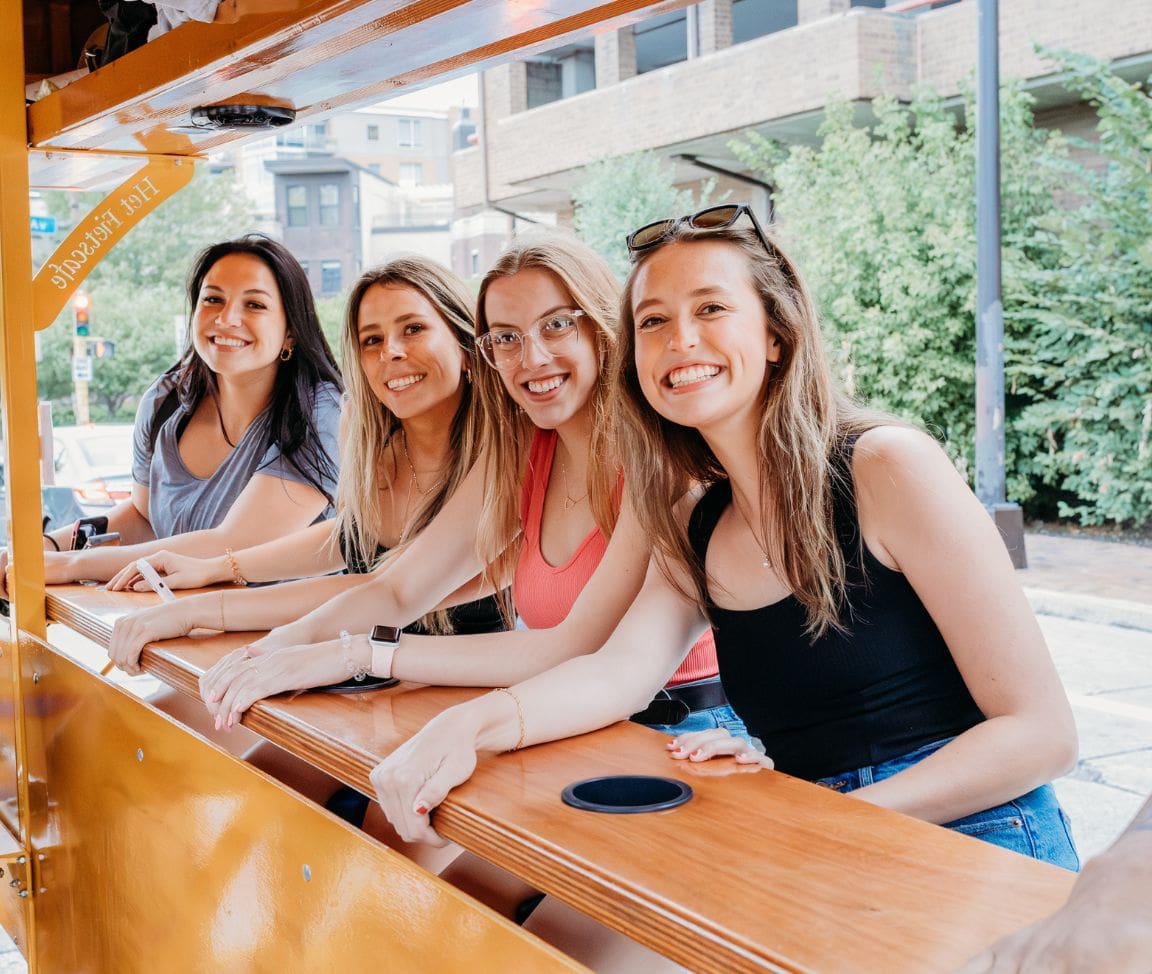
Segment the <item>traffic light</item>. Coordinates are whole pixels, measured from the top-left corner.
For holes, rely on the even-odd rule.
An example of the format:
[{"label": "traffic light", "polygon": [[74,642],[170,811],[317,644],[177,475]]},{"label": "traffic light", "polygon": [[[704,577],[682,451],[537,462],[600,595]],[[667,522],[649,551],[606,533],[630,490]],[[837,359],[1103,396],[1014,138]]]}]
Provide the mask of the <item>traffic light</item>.
[{"label": "traffic light", "polygon": [[89,333],[89,320],[90,300],[87,294],[77,293],[73,300],[75,331],[76,337],[87,337]]}]

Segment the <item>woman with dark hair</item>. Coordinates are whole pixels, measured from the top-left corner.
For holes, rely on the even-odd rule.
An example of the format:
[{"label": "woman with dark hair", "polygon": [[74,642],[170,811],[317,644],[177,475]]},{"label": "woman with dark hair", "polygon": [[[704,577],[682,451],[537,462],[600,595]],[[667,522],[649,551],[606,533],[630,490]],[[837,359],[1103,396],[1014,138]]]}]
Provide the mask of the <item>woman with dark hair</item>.
[{"label": "woman with dark hair", "polygon": [[[309,578],[307,583],[221,590],[139,610],[117,620],[109,648],[111,660],[130,673],[138,672],[139,651],[148,642],[185,634],[195,628],[261,629],[287,623],[342,591],[365,582],[373,570],[409,546],[453,494],[477,460],[483,427],[473,381],[476,353],[471,297],[462,281],[434,261],[416,255],[400,257],[365,273],[354,285],[348,300],[341,340],[348,390],[341,435],[341,468],[353,474],[339,479],[335,519],[250,548],[219,551],[214,557],[192,557],[164,550],[147,558],[171,588],[197,588],[220,582],[263,582]],[[505,629],[505,619],[494,597],[446,609],[432,609],[408,631],[439,634],[488,632]],[[132,563],[109,583],[109,588],[147,588]],[[344,569],[350,574],[312,578]]]},{"label": "woman with dark hair", "polygon": [[824,356],[818,318],[799,271],[744,206],[730,205],[644,227],[628,238],[636,262],[625,287],[613,371],[627,491],[654,552],[642,590],[603,648],[504,691],[489,694],[439,714],[376,769],[371,777],[386,816],[404,839],[438,841],[427,815],[475,766],[478,753],[507,750],[584,732],[626,717],[660,685],[703,631],[713,625],[723,685],[737,711],[768,753],[719,728],[680,735],[667,745],[672,757],[697,762],[725,754],[807,778],[853,796],[1075,870],[1078,858],[1049,781],[1075,764],[1076,728],[1055,668],[994,525],[940,448],[923,433],[856,406],[838,389]]},{"label": "woman with dark hair", "polygon": [[281,244],[259,234],[210,246],[196,259],[189,279],[190,341],[179,363],[156,380],[140,400],[135,424],[132,497],[110,512],[106,530],[120,533],[123,545],[75,551],[73,527],[46,536],[45,579],[50,584],[86,579],[107,579],[134,560],[162,548],[197,555],[250,546],[307,526],[331,515],[336,484],[341,382],[335,360],[323,335],[303,268]]}]

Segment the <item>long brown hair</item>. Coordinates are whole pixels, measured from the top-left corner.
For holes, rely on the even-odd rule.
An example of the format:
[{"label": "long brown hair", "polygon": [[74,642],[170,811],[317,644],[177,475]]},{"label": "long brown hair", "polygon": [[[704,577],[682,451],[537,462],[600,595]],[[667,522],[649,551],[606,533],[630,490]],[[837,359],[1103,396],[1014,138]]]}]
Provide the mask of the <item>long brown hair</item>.
[{"label": "long brown hair", "polygon": [[[743,256],[766,312],[771,335],[779,341],[780,355],[767,384],[758,433],[757,467],[761,502],[759,533],[770,547],[766,554],[779,569],[807,614],[807,632],[813,639],[831,628],[838,629],[845,598],[845,564],[833,520],[834,490],[852,487],[836,481],[851,474],[835,461],[847,438],[889,420],[856,406],[834,381],[826,359],[817,313],[808,289],[790,258],[771,240],[767,250],[753,231],[731,228],[699,230],[681,223],[661,245],[641,253],[623,289],[618,341],[613,364],[615,405],[627,487],[666,578],[707,611],[707,572],[688,541],[686,526],[673,514],[676,503],[691,488],[726,479],[727,474],[698,430],[672,423],[654,410],[641,391],[635,363],[635,323],[632,308],[636,274],[653,252],[671,241],[722,240]],[[671,568],[675,564],[687,570],[693,591],[684,591]]]},{"label": "long brown hair", "polygon": [[[360,355],[359,326],[360,306],[369,289],[378,285],[410,288],[424,296],[452,331],[462,351],[465,370],[475,374],[476,352],[471,297],[465,285],[448,269],[422,256],[401,256],[363,274],[354,285],[349,297],[341,337],[347,395],[341,450],[341,476],[338,483],[334,539],[340,537],[358,559],[372,566],[383,534],[379,497],[380,479],[388,477],[384,456],[402,429],[401,421],[375,396],[364,373]],[[421,500],[398,544],[383,557],[395,557],[433,518],[476,462],[482,436],[483,412],[474,406],[472,384],[462,380],[462,395],[449,430],[450,469],[438,488]],[[420,621],[432,633],[451,633],[452,628],[446,611],[431,612]]]},{"label": "long brown hair", "polygon": [[[616,339],[619,285],[603,258],[569,233],[553,229],[528,231],[520,236],[501,254],[480,285],[477,309],[477,335],[482,335],[490,329],[486,313],[486,293],[493,282],[532,267],[553,273],[572,298],[574,309],[583,310],[591,327],[581,326],[581,336],[595,341],[601,370],[591,394],[593,428],[587,484],[591,508],[596,524],[609,537],[618,515],[616,498],[619,458],[607,423],[610,382],[609,358]],[[485,499],[477,545],[494,581],[501,584],[510,578],[517,554],[514,543],[520,531],[520,503],[530,444],[535,427],[508,393],[497,371],[483,363],[476,374],[476,391],[486,418],[483,452],[487,460]]]}]

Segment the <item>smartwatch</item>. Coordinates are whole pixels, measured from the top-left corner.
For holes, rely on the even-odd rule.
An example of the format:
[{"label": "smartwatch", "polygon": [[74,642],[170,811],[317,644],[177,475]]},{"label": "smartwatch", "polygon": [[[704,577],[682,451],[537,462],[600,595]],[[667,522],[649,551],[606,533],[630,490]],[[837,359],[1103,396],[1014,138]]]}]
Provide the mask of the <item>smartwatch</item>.
[{"label": "smartwatch", "polygon": [[372,649],[372,674],[378,677],[392,678],[393,657],[399,645],[402,628],[395,626],[377,624],[373,627],[369,635],[369,642]]}]

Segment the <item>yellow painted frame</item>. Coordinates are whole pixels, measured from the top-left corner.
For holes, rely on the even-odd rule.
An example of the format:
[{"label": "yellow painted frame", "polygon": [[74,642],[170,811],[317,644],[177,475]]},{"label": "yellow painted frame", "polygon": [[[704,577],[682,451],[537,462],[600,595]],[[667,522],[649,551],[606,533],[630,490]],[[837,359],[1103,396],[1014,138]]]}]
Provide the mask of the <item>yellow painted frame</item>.
[{"label": "yellow painted frame", "polygon": [[[39,913],[28,942],[30,970],[143,972],[264,971],[425,971],[464,970],[574,972],[585,968],[447,884],[131,695],[39,641],[23,638],[23,660],[38,676],[27,701],[42,728],[44,763],[32,771],[45,799],[43,829],[37,832],[27,875]],[[0,912],[19,896],[20,890],[0,883]]]}]

